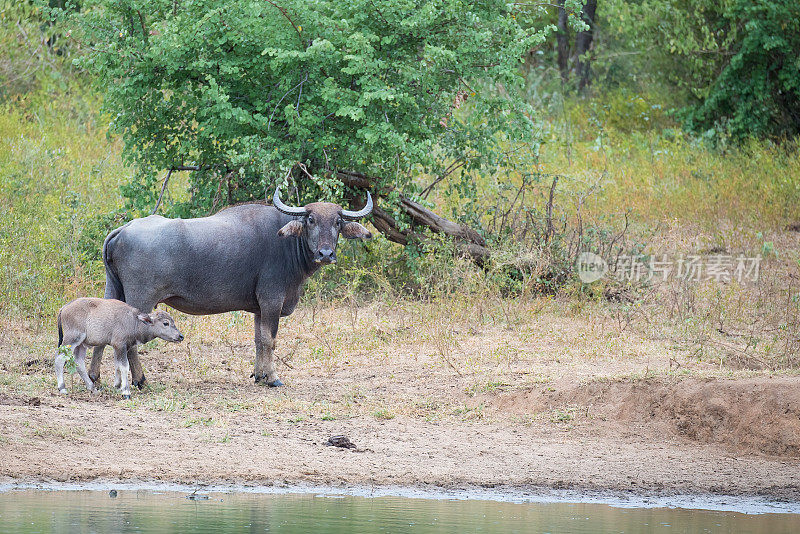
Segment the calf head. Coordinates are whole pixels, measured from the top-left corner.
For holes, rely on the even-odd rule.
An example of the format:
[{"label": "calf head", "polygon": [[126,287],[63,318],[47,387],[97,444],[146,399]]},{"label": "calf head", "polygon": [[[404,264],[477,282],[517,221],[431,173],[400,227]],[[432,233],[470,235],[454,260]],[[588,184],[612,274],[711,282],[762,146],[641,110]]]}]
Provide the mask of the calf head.
[{"label": "calf head", "polygon": [[156,310],[149,314],[139,313],[137,317],[139,321],[143,322],[149,333],[156,337],[160,338],[166,341],[175,342],[181,342],[184,338],[183,334],[178,330],[172,317],[167,312],[160,310]]},{"label": "calf head", "polygon": [[278,235],[282,237],[304,237],[314,261],[321,264],[330,264],[336,262],[336,250],[339,234],[348,239],[367,239],[371,237],[371,233],[363,226],[355,221],[367,215],[372,211],[373,203],[368,191],[366,206],[358,211],[349,211],[334,203],[322,202],[311,203],[303,207],[294,207],[285,205],[281,200],[277,188],[273,198],[273,204],[276,209],[285,214],[294,216],[298,218],[289,222],[278,231]]}]

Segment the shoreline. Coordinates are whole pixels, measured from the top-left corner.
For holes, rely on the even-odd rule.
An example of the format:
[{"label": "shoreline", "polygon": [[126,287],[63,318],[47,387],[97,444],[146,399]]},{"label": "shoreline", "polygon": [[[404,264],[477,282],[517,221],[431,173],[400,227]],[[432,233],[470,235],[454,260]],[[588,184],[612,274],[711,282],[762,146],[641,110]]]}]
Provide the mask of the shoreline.
[{"label": "shoreline", "polygon": [[130,491],[215,494],[310,495],[321,497],[352,497],[371,498],[392,497],[437,500],[475,500],[522,504],[596,504],[619,508],[672,508],[748,514],[800,514],[800,502],[779,500],[773,497],[750,495],[628,492],[609,490],[585,490],[524,486],[509,486],[486,488],[477,486],[448,488],[439,486],[417,485],[410,486],[394,485],[321,485],[301,482],[273,485],[255,485],[244,483],[187,484],[153,480],[125,482],[108,479],[97,479],[84,482],[65,482],[12,480],[0,482],[0,496],[16,491]]}]

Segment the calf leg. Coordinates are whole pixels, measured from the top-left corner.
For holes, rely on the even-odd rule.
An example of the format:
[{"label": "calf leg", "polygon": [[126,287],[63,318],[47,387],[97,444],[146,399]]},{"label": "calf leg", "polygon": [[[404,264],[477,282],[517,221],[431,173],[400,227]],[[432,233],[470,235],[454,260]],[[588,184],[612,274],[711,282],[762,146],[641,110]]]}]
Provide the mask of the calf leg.
[{"label": "calf leg", "polygon": [[146,379],[140,359],[138,355],[138,349],[136,345],[131,346],[127,351],[126,365],[129,365],[132,377],[132,383],[141,390],[144,386],[146,382]]},{"label": "calf leg", "polygon": [[130,384],[128,381],[129,366],[128,357],[129,352],[124,346],[119,348],[115,347],[115,377],[119,375],[119,387],[124,399],[130,399],[131,395],[130,388]]},{"label": "calf leg", "polygon": [[81,343],[74,348],[74,355],[77,372],[83,380],[86,386],[89,391],[96,394],[99,391],[94,387],[94,383],[88,375],[85,363],[85,358],[87,347],[85,344]]},{"label": "calf leg", "polygon": [[276,373],[274,352],[275,346],[275,337],[277,333],[279,318],[279,314],[266,314],[263,312],[255,314],[255,334],[256,356],[254,375],[256,383],[264,382],[271,387],[283,386]]},{"label": "calf leg", "polygon": [[[138,349],[135,344],[127,348],[127,358],[126,362],[130,369],[132,378],[132,383],[141,390],[146,383],[146,379],[138,353]],[[126,289],[126,302],[139,310],[143,313],[150,313],[158,303],[158,299],[150,294],[134,294],[132,291],[130,295]]]},{"label": "calf leg", "polygon": [[64,381],[64,368],[67,357],[60,349],[56,354],[55,363],[55,369],[57,381],[57,386],[60,393],[68,393]]}]

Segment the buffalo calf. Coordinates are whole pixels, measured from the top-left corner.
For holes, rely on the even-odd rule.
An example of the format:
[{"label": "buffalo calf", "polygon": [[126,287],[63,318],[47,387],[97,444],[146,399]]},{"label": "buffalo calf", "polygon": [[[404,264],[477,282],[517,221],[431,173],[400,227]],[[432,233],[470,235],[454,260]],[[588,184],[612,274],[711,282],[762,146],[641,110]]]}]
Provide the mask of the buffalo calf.
[{"label": "buffalo calf", "polygon": [[[130,385],[128,379],[129,365],[127,355],[128,349],[150,341],[156,337],[172,342],[180,342],[185,338],[176,327],[173,318],[166,312],[159,310],[146,314],[119,300],[94,298],[77,298],[66,305],[59,311],[57,320],[59,337],[58,346],[69,345],[73,347],[75,363],[78,372],[89,390],[96,393],[96,389],[86,370],[85,355],[88,347],[103,347],[110,344],[115,350],[115,387],[120,388],[124,398],[130,398]],[[59,390],[62,394],[67,392],[64,382],[64,368],[67,356],[59,349],[55,362],[55,369]]]}]

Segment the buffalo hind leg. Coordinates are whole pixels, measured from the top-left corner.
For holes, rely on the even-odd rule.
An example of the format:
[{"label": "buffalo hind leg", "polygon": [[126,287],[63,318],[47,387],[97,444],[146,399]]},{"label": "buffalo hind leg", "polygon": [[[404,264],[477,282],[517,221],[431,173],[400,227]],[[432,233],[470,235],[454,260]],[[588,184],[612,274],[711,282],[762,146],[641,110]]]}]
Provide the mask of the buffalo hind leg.
[{"label": "buffalo hind leg", "polygon": [[105,345],[101,345],[94,348],[89,370],[88,375],[95,384],[99,381],[100,375],[100,369]]},{"label": "buffalo hind leg", "polygon": [[264,382],[271,387],[278,387],[283,385],[277,375],[274,356],[275,342],[278,326],[279,318],[278,314],[265,315],[257,312],[254,317],[255,329],[256,360],[255,362],[254,375],[256,383]]},{"label": "buffalo hind leg", "polygon": [[115,378],[119,376],[119,384],[118,386],[124,399],[130,399],[131,395],[130,389],[130,385],[128,381],[129,365],[129,350],[125,350],[127,348],[123,346],[119,348],[115,347]]},{"label": "buffalo hind leg", "polygon": [[88,390],[94,394],[100,393],[95,386],[94,383],[88,375],[85,363],[85,356],[87,351],[87,347],[85,344],[81,343],[74,348],[74,358],[77,372],[84,382]]}]

